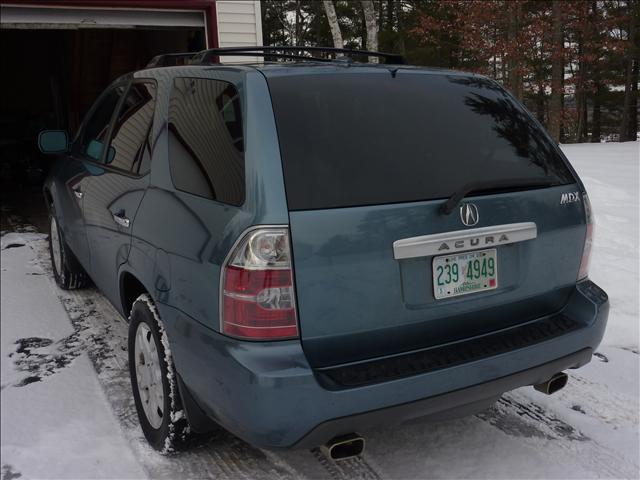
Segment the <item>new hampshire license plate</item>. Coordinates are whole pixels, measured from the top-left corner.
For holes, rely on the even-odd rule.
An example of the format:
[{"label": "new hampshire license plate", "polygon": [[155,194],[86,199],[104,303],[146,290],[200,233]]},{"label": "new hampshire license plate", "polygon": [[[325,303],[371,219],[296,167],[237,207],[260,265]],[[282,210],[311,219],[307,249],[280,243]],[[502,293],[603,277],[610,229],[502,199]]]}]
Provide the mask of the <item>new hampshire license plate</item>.
[{"label": "new hampshire license plate", "polygon": [[432,264],[434,295],[436,299],[440,299],[488,290],[496,289],[498,284],[497,267],[497,252],[495,248],[481,251],[467,252],[458,254],[435,257]]}]

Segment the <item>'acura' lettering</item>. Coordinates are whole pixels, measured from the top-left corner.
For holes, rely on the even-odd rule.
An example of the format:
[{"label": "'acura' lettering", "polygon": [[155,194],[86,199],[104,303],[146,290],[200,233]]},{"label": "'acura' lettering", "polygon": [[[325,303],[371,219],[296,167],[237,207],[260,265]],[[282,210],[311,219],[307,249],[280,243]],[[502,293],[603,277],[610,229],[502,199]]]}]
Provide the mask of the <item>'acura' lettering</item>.
[{"label": "'acura' lettering", "polygon": [[496,240],[495,236],[491,235],[480,237],[475,237],[463,240],[457,240],[453,242],[442,242],[438,248],[438,251],[442,251],[454,249],[458,250],[466,248],[470,246],[473,247],[483,245],[507,243],[510,241],[507,234],[501,234]]}]

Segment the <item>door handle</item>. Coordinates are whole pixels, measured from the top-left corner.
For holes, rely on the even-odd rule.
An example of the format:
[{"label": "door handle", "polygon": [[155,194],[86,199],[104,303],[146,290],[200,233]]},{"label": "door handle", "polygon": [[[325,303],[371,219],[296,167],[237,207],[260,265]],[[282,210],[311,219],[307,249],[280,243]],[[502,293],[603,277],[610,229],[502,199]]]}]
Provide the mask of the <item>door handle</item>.
[{"label": "door handle", "polygon": [[80,187],[77,187],[72,189],[76,198],[81,199],[83,198],[84,194],[81,190]]},{"label": "door handle", "polygon": [[113,220],[119,225],[126,228],[129,228],[130,224],[130,219],[125,216],[125,212],[124,211],[120,211],[120,212],[112,214]]}]

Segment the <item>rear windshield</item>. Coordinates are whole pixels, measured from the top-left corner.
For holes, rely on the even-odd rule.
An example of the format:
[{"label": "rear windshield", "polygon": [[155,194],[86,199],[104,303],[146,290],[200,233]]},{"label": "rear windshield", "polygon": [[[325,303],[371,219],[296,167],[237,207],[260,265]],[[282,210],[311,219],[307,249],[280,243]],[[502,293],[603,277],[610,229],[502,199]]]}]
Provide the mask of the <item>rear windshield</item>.
[{"label": "rear windshield", "polygon": [[474,181],[539,178],[549,179],[551,184],[573,183],[574,179],[554,146],[532,121],[528,113],[510,99],[503,89],[489,80],[460,76],[398,72],[395,77],[386,69],[378,73],[342,73],[274,76],[268,78],[279,137],[289,209],[300,210],[382,204],[447,198],[463,185]]}]

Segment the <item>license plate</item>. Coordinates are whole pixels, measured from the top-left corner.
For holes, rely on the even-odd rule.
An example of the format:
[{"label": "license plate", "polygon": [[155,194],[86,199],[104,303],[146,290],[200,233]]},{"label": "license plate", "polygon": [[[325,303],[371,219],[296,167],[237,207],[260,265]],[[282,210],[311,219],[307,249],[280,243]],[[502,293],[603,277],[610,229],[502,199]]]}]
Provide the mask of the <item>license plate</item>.
[{"label": "license plate", "polygon": [[496,289],[498,284],[497,269],[497,249],[488,249],[488,250],[469,252],[451,255],[435,257],[432,266],[434,293],[435,299],[440,299],[488,290]]}]

